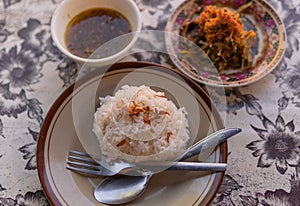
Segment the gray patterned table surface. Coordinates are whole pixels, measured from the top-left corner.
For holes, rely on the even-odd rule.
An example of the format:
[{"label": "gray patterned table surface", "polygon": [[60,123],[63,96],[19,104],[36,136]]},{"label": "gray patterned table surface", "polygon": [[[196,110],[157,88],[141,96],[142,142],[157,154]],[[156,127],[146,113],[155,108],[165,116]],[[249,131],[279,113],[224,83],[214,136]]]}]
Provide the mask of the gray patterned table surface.
[{"label": "gray patterned table surface", "polygon": [[[283,59],[273,72],[261,80],[246,87],[227,89],[226,94],[228,102],[226,126],[239,127],[243,129],[243,138],[232,138],[228,143],[229,147],[228,168],[222,184],[212,205],[236,205],[253,206],[257,205],[288,206],[295,206],[300,205],[300,77],[300,19],[300,0],[283,1],[269,0],[284,22],[287,34],[287,48]],[[37,173],[35,152],[38,136],[44,118],[50,106],[62,91],[73,82],[77,71],[76,65],[61,54],[53,44],[50,34],[50,20],[52,13],[59,2],[55,0],[0,0],[0,7],[0,177],[0,206],[10,206],[49,205],[44,195]],[[164,30],[165,24],[170,14],[183,0],[135,0],[142,13],[144,29]],[[146,60],[168,64],[169,60],[159,54],[150,54]],[[143,57],[135,56],[136,60]]]}]

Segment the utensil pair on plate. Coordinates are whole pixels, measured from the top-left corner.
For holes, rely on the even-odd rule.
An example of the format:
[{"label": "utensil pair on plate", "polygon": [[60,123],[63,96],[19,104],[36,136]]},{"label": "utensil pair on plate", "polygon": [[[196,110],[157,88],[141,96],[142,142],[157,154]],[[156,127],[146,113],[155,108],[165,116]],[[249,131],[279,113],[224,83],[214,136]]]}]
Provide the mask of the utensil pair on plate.
[{"label": "utensil pair on plate", "polygon": [[[104,167],[103,167],[87,154],[83,152],[70,151],[68,156],[67,169],[84,175],[95,176],[109,176],[102,181],[96,188],[94,191],[94,196],[97,201],[107,204],[121,204],[129,202],[140,196],[145,190],[152,175],[153,174],[144,174],[132,176],[133,175],[127,175],[113,176],[121,172],[136,172],[137,168],[133,165],[123,162],[117,163],[118,170],[112,171]],[[168,168],[174,170],[188,170],[201,171],[205,170],[216,171],[226,171],[227,163],[215,163],[193,162],[180,162],[216,146],[226,140],[230,137],[242,131],[240,128],[229,128],[227,129],[223,129],[210,135],[188,148],[178,159],[179,162],[172,163]],[[160,168],[163,165],[159,165]]]}]

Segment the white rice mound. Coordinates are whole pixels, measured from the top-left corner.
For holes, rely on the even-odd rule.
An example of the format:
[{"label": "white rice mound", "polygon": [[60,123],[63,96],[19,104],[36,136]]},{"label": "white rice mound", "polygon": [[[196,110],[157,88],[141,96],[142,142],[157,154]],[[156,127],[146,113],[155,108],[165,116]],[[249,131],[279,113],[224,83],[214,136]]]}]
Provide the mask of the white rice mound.
[{"label": "white rice mound", "polygon": [[137,163],[141,162],[166,160],[171,161],[177,157],[187,148],[189,139],[189,133],[187,115],[185,108],[177,108],[175,104],[166,98],[162,92],[156,92],[149,87],[143,85],[138,87],[125,85],[116,92],[114,96],[108,96],[104,98],[100,98],[100,106],[97,110],[94,116],[94,120],[93,131],[99,140],[101,151],[108,161],[124,160],[131,163]]}]

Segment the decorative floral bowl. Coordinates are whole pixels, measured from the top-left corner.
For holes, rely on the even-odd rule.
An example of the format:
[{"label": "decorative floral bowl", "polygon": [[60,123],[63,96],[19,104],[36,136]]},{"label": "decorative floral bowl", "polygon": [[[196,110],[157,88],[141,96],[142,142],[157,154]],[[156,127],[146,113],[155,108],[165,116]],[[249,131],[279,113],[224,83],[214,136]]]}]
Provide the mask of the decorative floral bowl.
[{"label": "decorative floral bowl", "polygon": [[216,70],[212,71],[205,70],[201,67],[202,65],[192,60],[186,59],[180,50],[178,38],[184,38],[179,36],[179,31],[183,23],[189,14],[187,11],[189,7],[197,5],[199,6],[214,5],[223,7],[224,6],[235,10],[250,2],[249,0],[244,1],[238,0],[211,0],[195,1],[187,0],[180,5],[169,19],[166,27],[166,31],[177,34],[172,36],[172,38],[166,38],[166,42],[172,60],[177,67],[183,72],[196,81],[207,85],[223,87],[234,87],[246,85],[254,82],[262,78],[272,71],[280,61],[285,51],[286,35],[285,29],[283,22],[273,8],[266,2],[262,0],[251,0],[252,4],[241,13],[239,14],[245,26],[246,30],[252,30],[256,32],[256,37],[255,42],[251,50],[251,54],[254,60],[253,65],[245,70],[238,70],[221,73],[216,72]]}]

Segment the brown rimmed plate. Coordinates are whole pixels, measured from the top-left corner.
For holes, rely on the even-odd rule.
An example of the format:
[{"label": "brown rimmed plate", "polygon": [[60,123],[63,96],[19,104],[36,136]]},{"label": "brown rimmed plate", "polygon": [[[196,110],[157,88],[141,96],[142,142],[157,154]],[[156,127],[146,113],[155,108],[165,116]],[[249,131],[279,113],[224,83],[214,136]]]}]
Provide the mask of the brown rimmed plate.
[{"label": "brown rimmed plate", "polygon": [[[197,84],[184,75],[176,71],[163,66],[150,63],[140,62],[126,62],[113,65],[108,71],[104,73],[99,70],[93,72],[82,80],[66,89],[58,98],[51,107],[46,117],[40,133],[37,149],[37,160],[39,177],[46,195],[52,205],[103,205],[95,200],[93,196],[93,189],[103,178],[89,178],[73,173],[66,169],[66,163],[68,150],[72,149],[81,151],[90,149],[86,142],[80,136],[80,130],[93,127],[86,118],[90,118],[84,115],[80,117],[80,121],[76,122],[76,116],[86,110],[86,106],[82,105],[82,111],[78,108],[74,109],[74,99],[85,99],[90,97],[92,104],[97,104],[94,97],[93,88],[97,88],[96,96],[101,96],[111,94],[117,86],[125,83],[132,84],[151,84],[148,86],[162,87],[165,91],[170,84],[175,91],[170,98],[174,98],[177,104],[185,106],[189,114],[188,119],[191,126],[191,135],[197,136],[196,141],[224,127],[220,116],[207,95]],[[208,205],[216,194],[225,172],[198,172],[166,171],[161,173],[154,175],[145,193],[139,198],[127,205]],[[206,160],[212,162],[227,162],[227,143],[225,142],[213,150]],[[87,138],[95,138],[91,131],[86,131]],[[127,79],[128,76],[134,78],[137,76],[147,78]],[[81,128],[76,128],[81,124],[86,125]],[[188,100],[192,95],[195,100]],[[94,105],[94,110],[98,105]],[[196,116],[197,121],[193,121]],[[197,106],[193,105],[196,101]]]}]

